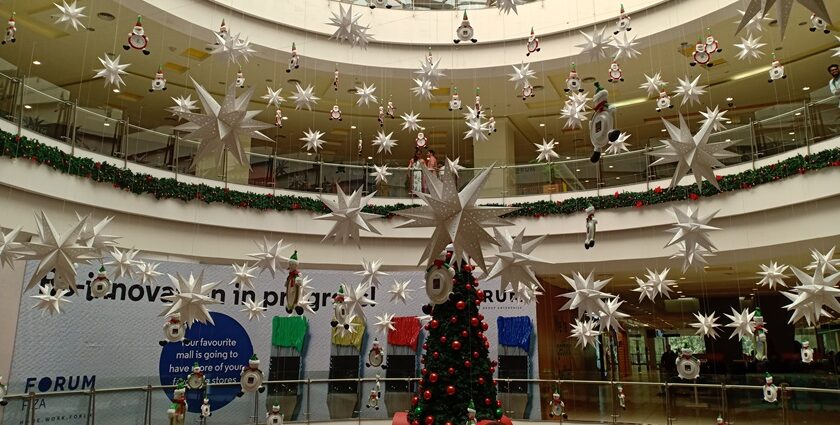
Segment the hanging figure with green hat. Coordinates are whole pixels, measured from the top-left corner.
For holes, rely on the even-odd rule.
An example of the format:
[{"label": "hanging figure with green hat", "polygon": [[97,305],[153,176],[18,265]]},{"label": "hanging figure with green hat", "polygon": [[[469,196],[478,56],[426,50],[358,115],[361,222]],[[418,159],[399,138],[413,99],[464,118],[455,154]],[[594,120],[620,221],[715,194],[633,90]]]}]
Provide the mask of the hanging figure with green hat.
[{"label": "hanging figure with green hat", "polygon": [[765,372],[765,384],[763,388],[763,398],[765,402],[771,403],[775,403],[777,400],[777,386],[773,382],[773,376],[768,373],[770,372]]},{"label": "hanging figure with green hat", "polygon": [[166,91],[166,80],[163,71],[162,66],[159,66],[154,78],[152,82],[151,89],[150,87],[149,92],[162,91]]},{"label": "hanging figure with green hat", "polygon": [[619,138],[621,131],[615,128],[615,110],[608,103],[609,92],[600,86],[599,82],[594,82],[596,92],[592,99],[595,105],[593,109],[594,113],[589,124],[590,130],[590,141],[593,146],[593,152],[589,160],[593,163],[598,162],[605,147],[610,143],[614,142]]},{"label": "hanging figure with green hat", "polygon": [[753,319],[753,325],[754,331],[753,335],[755,348],[755,361],[763,361],[767,359],[768,348],[767,345],[767,337],[768,331],[765,326],[765,323],[761,309],[756,307]]},{"label": "hanging figure with green hat", "polygon": [[191,374],[187,378],[186,384],[188,389],[193,390],[200,390],[206,387],[206,379],[198,362],[194,362]]},{"label": "hanging figure with green hat", "polygon": [[241,390],[237,395],[237,397],[241,397],[245,392],[252,393],[257,391],[261,393],[265,391],[265,387],[263,386],[264,376],[260,368],[260,361],[255,353],[253,354],[249,360],[247,366],[244,366],[240,375],[240,382]]},{"label": "hanging figure with green hat", "polygon": [[132,32],[128,34],[128,39],[127,44],[123,45],[124,50],[128,50],[133,49],[142,51],[144,55],[149,55],[151,52],[147,49],[149,40],[145,33],[142,23],[142,16],[138,15],[135,25],[132,30]]},{"label": "hanging figure with green hat", "polygon": [[173,393],[173,400],[167,412],[170,422],[169,420],[170,425],[183,425],[185,421],[185,415],[188,409],[185,392],[186,392],[184,381],[180,378],[176,384],[176,387]]},{"label": "hanging figure with green hat", "polygon": [[107,276],[107,272],[103,264],[98,271],[98,275],[90,284],[90,293],[92,297],[97,298],[101,298],[107,295],[111,292],[112,287],[112,283]]},{"label": "hanging figure with green hat", "polygon": [[466,10],[465,10],[463,14],[462,22],[456,30],[456,36],[457,38],[453,40],[456,45],[463,41],[464,42],[470,41],[473,43],[477,43],[478,39],[474,38],[474,30],[469,21]]},{"label": "hanging figure with green hat", "polygon": [[530,56],[531,53],[540,52],[539,42],[539,38],[535,34],[534,28],[532,27],[526,46],[527,50],[526,56]]},{"label": "hanging figure with green hat", "polygon": [[467,410],[467,419],[465,424],[468,425],[477,425],[476,413],[475,406],[473,400],[470,400],[469,404],[466,410]]},{"label": "hanging figure with green hat", "polygon": [[285,282],[286,297],[285,304],[285,309],[288,315],[294,312],[301,316],[304,312],[303,307],[299,305],[301,293],[301,287],[303,279],[298,268],[299,266],[297,251],[295,251],[289,259],[288,271],[288,275]]},{"label": "hanging figure with green hat", "polygon": [[341,284],[337,293],[333,295],[333,319],[331,322],[331,327],[335,328],[340,325],[344,327],[344,329],[349,330],[350,326],[347,320],[347,311],[345,301],[345,293],[344,284]]},{"label": "hanging figure with green hat", "polygon": [[555,389],[552,395],[552,398],[549,402],[549,418],[557,417],[561,417],[564,419],[569,419],[565,411],[565,404],[562,400],[559,391],[559,389]]}]

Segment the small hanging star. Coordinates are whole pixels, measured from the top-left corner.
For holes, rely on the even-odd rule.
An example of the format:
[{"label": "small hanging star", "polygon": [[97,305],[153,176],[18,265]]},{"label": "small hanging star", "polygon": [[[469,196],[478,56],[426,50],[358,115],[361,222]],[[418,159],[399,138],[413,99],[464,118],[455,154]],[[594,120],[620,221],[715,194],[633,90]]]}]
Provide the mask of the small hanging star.
[{"label": "small hanging star", "polygon": [[380,282],[378,277],[385,276],[389,276],[389,273],[382,272],[379,270],[382,264],[382,260],[380,259],[370,261],[363,259],[362,264],[364,270],[355,272],[356,275],[362,275],[362,282],[369,286],[377,287],[378,289]]},{"label": "small hanging star", "polygon": [[372,84],[369,86],[363,83],[362,87],[355,87],[356,93],[359,97],[355,103],[359,106],[368,106],[371,102],[375,104],[378,103],[377,97],[374,94],[376,88],[374,84]]},{"label": "small hanging star", "polygon": [[370,176],[375,176],[375,184],[387,184],[387,177],[392,175],[392,173],[388,171],[388,164],[384,164],[381,166],[374,165],[374,172],[369,173]]},{"label": "small hanging star", "polygon": [[62,5],[54,4],[59,11],[59,13],[55,22],[57,24],[64,23],[66,28],[72,25],[74,30],[85,29],[85,26],[79,21],[87,16],[81,13],[86,8],[85,6],[77,7],[77,2],[74,0],[72,4],[67,4],[66,0],[62,0]]},{"label": "small hanging star", "polygon": [[618,310],[625,301],[621,301],[617,296],[604,303],[605,305],[604,310],[598,313],[599,317],[599,330],[608,330],[613,329],[618,331],[623,329],[619,323],[619,319],[623,319],[629,317],[629,315]]},{"label": "small hanging star", "polygon": [[140,262],[134,259],[139,252],[139,250],[132,249],[122,250],[116,247],[112,250],[111,255],[115,261],[105,262],[105,265],[114,266],[115,278],[127,277],[133,279],[136,269]]},{"label": "small hanging star", "polygon": [[256,318],[258,321],[265,316],[266,307],[264,307],[264,300],[258,304],[253,300],[248,299],[242,304],[246,307],[239,311],[243,312],[247,312],[249,317],[249,322]]},{"label": "small hanging star", "polygon": [[522,63],[519,68],[512,64],[514,72],[510,74],[508,74],[510,77],[509,81],[515,82],[516,91],[520,89],[532,79],[536,78],[535,71],[530,69],[530,63],[526,64]]},{"label": "small hanging star", "polygon": [[690,102],[691,106],[695,103],[700,103],[699,97],[706,93],[705,86],[699,84],[700,74],[691,82],[689,76],[684,79],[678,79],[678,85],[675,90],[676,96],[682,96],[681,106]]},{"label": "small hanging star", "polygon": [[622,38],[618,36],[613,37],[613,46],[616,50],[616,52],[612,59],[617,60],[623,57],[629,59],[633,59],[641,55],[641,52],[635,48],[638,43],[635,36],[631,39],[628,38],[628,32],[625,31],[621,32]]},{"label": "small hanging star", "polygon": [[388,133],[390,134],[385,135],[384,131],[379,130],[376,137],[372,142],[374,146],[378,147],[377,153],[382,153],[383,151],[391,155],[391,149],[397,145],[397,140],[392,138],[393,132]]},{"label": "small hanging star", "polygon": [[768,286],[771,290],[776,289],[776,285],[787,287],[787,285],[784,281],[785,278],[791,277],[783,273],[790,267],[783,264],[778,264],[774,261],[769,263],[769,265],[761,264],[760,267],[762,271],[757,273],[763,278],[757,283],[760,286]]},{"label": "small hanging star", "polygon": [[410,280],[401,282],[395,280],[391,288],[387,291],[391,296],[391,301],[396,302],[399,300],[405,304],[412,297],[407,293],[415,291],[407,287],[410,283]]},{"label": "small hanging star", "polygon": [[314,88],[310,85],[307,85],[306,89],[303,89],[300,84],[296,83],[296,93],[290,97],[295,103],[295,109],[299,110],[305,107],[306,108],[311,111],[314,104],[317,104],[317,101],[321,98],[314,96],[313,92]]},{"label": "small hanging star", "polygon": [[607,58],[606,48],[609,46],[606,35],[606,25],[599,30],[596,25],[591,35],[580,30],[581,36],[582,34],[587,42],[575,46],[582,48],[581,54],[588,53],[591,59],[594,61]]},{"label": "small hanging star", "polygon": [[122,85],[126,85],[121,76],[128,73],[124,70],[131,64],[120,64],[120,56],[116,56],[116,58],[112,60],[109,55],[105,54],[104,58],[98,58],[104,68],[95,70],[97,72],[93,78],[105,78],[105,86],[114,85],[118,88]]},{"label": "small hanging star", "polygon": [[7,266],[10,268],[14,268],[14,261],[19,258],[18,252],[21,248],[23,246],[15,241],[22,227],[18,227],[5,234],[0,230],[0,267]]},{"label": "small hanging star", "polygon": [[730,339],[737,335],[739,339],[744,339],[753,336],[754,332],[754,324],[753,319],[755,312],[749,312],[749,309],[747,308],[740,312],[737,311],[731,307],[733,315],[726,314],[724,315],[732,321],[725,326],[733,328],[732,334],[730,335]]},{"label": "small hanging star", "polygon": [[613,142],[609,142],[609,145],[605,151],[606,154],[617,154],[623,152],[628,152],[629,150],[628,146],[632,146],[628,143],[626,143],[630,136],[631,135],[625,132],[621,132],[618,138]]},{"label": "small hanging star", "polygon": [[40,293],[30,297],[37,299],[38,303],[33,307],[42,310],[42,316],[46,315],[48,312],[51,316],[55,314],[61,314],[61,305],[72,302],[64,297],[71,292],[65,289],[57,290],[55,295],[50,295],[53,290],[53,286],[49,284],[39,287]]},{"label": "small hanging star", "polygon": [[321,146],[327,142],[320,138],[326,133],[319,131],[314,131],[310,129],[304,132],[304,137],[298,139],[306,142],[303,147],[305,147],[307,151],[313,150],[317,153],[319,149],[323,147]]},{"label": "small hanging star", "polygon": [[589,345],[595,346],[597,343],[597,338],[600,333],[596,328],[594,321],[588,320],[581,321],[580,319],[575,319],[575,323],[572,326],[572,331],[570,337],[577,338],[576,346],[580,346],[585,349]]},{"label": "small hanging star", "polygon": [[254,266],[259,268],[261,272],[268,269],[273,279],[276,277],[276,273],[281,269],[283,263],[285,263],[288,259],[279,253],[289,247],[288,245],[283,245],[283,241],[279,240],[271,245],[264,236],[262,243],[256,242],[260,252],[252,254],[248,254],[248,256],[257,260]]},{"label": "small hanging star", "polygon": [[386,313],[380,316],[375,316],[377,321],[374,325],[379,333],[387,335],[387,332],[397,330],[393,322],[394,314]]},{"label": "small hanging star", "polygon": [[724,122],[729,119],[723,116],[729,111],[720,111],[717,105],[714,110],[707,107],[705,112],[701,111],[700,114],[705,118],[699,121],[701,126],[705,125],[707,121],[712,121],[712,131],[720,131],[726,129]]},{"label": "small hanging star", "polygon": [[274,106],[279,108],[282,102],[285,102],[285,98],[283,98],[280,94],[282,90],[282,87],[277,89],[275,92],[272,88],[267,86],[267,94],[260,97],[267,101],[267,107]]},{"label": "small hanging star", "polygon": [[435,88],[431,81],[425,78],[420,78],[418,79],[414,79],[415,87],[411,88],[412,93],[419,98],[424,99],[431,99],[432,95],[431,91]]},{"label": "small hanging star", "polygon": [[806,270],[815,270],[819,268],[822,273],[836,273],[840,264],[840,259],[833,259],[836,247],[832,247],[825,255],[815,249],[811,249],[811,255],[813,260],[810,264],[806,266]]},{"label": "small hanging star", "polygon": [[734,44],[735,47],[739,48],[739,52],[736,54],[739,60],[749,59],[750,61],[753,59],[758,59],[765,54],[761,49],[761,47],[766,46],[766,43],[760,43],[761,37],[754,38],[752,34],[748,34],[748,38],[745,39],[741,37],[741,44]]},{"label": "small hanging star", "polygon": [[156,284],[156,279],[163,274],[157,270],[160,264],[158,263],[142,261],[139,261],[137,268],[138,270],[138,274],[140,278],[141,284]]},{"label": "small hanging star", "polygon": [[538,155],[536,161],[539,162],[544,161],[549,162],[553,159],[558,159],[559,155],[554,151],[555,142],[554,139],[548,142],[543,138],[542,144],[534,143],[537,149]]},{"label": "small hanging star", "polygon": [[664,82],[661,77],[661,73],[658,72],[651,77],[646,74],[645,75],[646,82],[640,85],[639,88],[647,91],[649,97],[658,97],[662,88],[667,85],[667,82]]},{"label": "small hanging star", "polygon": [[186,97],[180,96],[176,98],[174,97],[170,98],[175,102],[175,106],[172,106],[166,109],[174,114],[173,115],[177,116],[181,113],[190,113],[195,110],[200,109],[196,106],[197,100],[192,100],[190,95]]},{"label": "small hanging star", "polygon": [[718,331],[715,329],[721,325],[715,322],[719,319],[714,312],[708,315],[704,315],[700,313],[692,313],[698,321],[689,325],[698,329],[695,334],[714,339],[718,338]]},{"label": "small hanging star", "polygon": [[413,110],[409,113],[403,113],[400,117],[403,119],[402,130],[415,131],[422,129],[418,123],[424,120],[419,119],[419,113],[415,114]]},{"label": "small hanging star", "polygon": [[463,139],[473,138],[473,142],[481,142],[489,140],[487,134],[488,129],[487,124],[479,119],[472,120],[468,120],[466,123],[468,128]]},{"label": "small hanging star", "polygon": [[460,156],[454,160],[450,160],[447,156],[446,161],[447,165],[446,170],[450,171],[457,179],[459,170],[461,170],[465,168],[465,167],[459,165]]},{"label": "small hanging star", "polygon": [[364,321],[365,317],[363,309],[363,305],[375,306],[376,302],[372,299],[368,297],[367,293],[371,287],[363,283],[359,283],[351,290],[348,293],[344,298],[349,310],[353,312],[355,316],[359,317]]},{"label": "small hanging star", "polygon": [[239,284],[241,289],[245,289],[254,290],[255,288],[253,281],[259,268],[255,267],[250,267],[246,262],[240,265],[236,264],[231,265],[235,277],[228,283],[231,285]]}]

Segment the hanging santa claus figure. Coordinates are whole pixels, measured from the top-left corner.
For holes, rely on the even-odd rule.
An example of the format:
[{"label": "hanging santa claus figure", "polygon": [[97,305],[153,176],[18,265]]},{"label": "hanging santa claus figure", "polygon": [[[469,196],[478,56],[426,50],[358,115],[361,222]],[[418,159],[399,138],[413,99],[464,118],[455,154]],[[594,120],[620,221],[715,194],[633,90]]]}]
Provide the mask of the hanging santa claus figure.
[{"label": "hanging santa claus figure", "polygon": [[394,119],[395,119],[396,113],[396,108],[392,100],[389,100],[387,104],[386,110],[386,114],[389,118]]},{"label": "hanging santa claus figure", "polygon": [[378,116],[377,120],[381,129],[384,127],[385,117],[386,116],[385,109],[381,104],[378,108]]},{"label": "hanging santa claus figure", "polygon": [[482,108],[480,96],[480,88],[476,88],[475,91],[475,97],[474,108],[476,112],[480,117],[482,109]]},{"label": "hanging santa claus figure", "polygon": [[186,383],[187,388],[191,390],[198,390],[203,389],[206,385],[206,379],[198,362],[194,362],[191,373],[188,377]]},{"label": "hanging santa claus figure", "polygon": [[672,109],[673,107],[671,101],[671,97],[665,89],[663,84],[660,89],[660,93],[656,103],[657,104],[656,111],[660,112],[665,109]]},{"label": "hanging santa claus figure", "polygon": [[209,398],[206,395],[203,399],[203,404],[202,402],[200,413],[200,417],[205,419],[211,417],[212,415],[211,407]]},{"label": "hanging santa claus figure", "polygon": [[333,295],[333,318],[331,322],[331,327],[335,328],[341,325],[345,330],[349,330],[350,325],[347,321],[347,311],[345,301],[345,289],[344,284],[340,284],[337,293]]},{"label": "hanging santa claus figure", "polygon": [[614,35],[618,35],[622,31],[631,31],[630,22],[631,20],[629,15],[625,11],[623,4],[621,4],[620,9],[620,13],[619,18],[616,25],[616,30],[614,31]]},{"label": "hanging santa claus figure", "polygon": [[189,342],[189,340],[185,338],[186,329],[186,325],[182,322],[180,313],[174,313],[169,316],[163,327],[165,340],[159,341],[159,345],[164,346],[168,344],[168,343]]},{"label": "hanging santa claus figure", "polygon": [[616,83],[620,81],[624,82],[623,73],[618,63],[614,61],[611,64],[608,72],[609,78],[609,82]]},{"label": "hanging santa claus figure", "polygon": [[559,392],[559,390],[555,390],[549,403],[549,418],[557,417],[561,417],[564,419],[569,419],[565,411],[565,403],[561,399]]},{"label": "hanging santa claus figure", "polygon": [[680,356],[676,359],[676,364],[678,375],[681,379],[688,380],[694,380],[698,378],[700,373],[700,363],[698,359],[693,356],[693,351],[686,345],[681,351]]},{"label": "hanging santa claus figure", "polygon": [[241,69],[239,69],[236,75],[235,81],[235,85],[240,88],[244,88],[245,86],[245,78],[244,74]]},{"label": "hanging santa claus figure", "polygon": [[462,109],[462,104],[458,93],[458,89],[457,87],[453,87],[453,91],[449,103],[449,111],[460,110]]},{"label": "hanging santa claus figure", "polygon": [[163,67],[159,67],[152,82],[151,89],[150,87],[149,92],[162,91],[166,91],[166,80],[162,68]]},{"label": "hanging santa claus figure", "polygon": [[375,338],[372,344],[372,348],[370,350],[368,354],[368,359],[366,363],[366,367],[379,367],[383,365],[385,357],[385,350],[382,348],[378,338]]},{"label": "hanging santa claus figure", "polygon": [[719,414],[716,420],[716,424],[719,425],[728,425],[728,424],[723,417],[722,414]]},{"label": "hanging santa claus figure", "polygon": [[183,425],[185,422],[185,415],[188,409],[185,392],[185,388],[183,380],[179,380],[177,383],[173,393],[173,400],[167,412],[168,414],[170,425]]},{"label": "hanging santa claus figure", "polygon": [[418,132],[417,136],[416,137],[415,144],[417,148],[423,148],[428,144],[428,140],[426,136],[425,136],[423,132]]},{"label": "hanging santa claus figure", "polygon": [[240,376],[240,385],[241,389],[237,396],[240,397],[245,393],[264,392],[265,388],[263,385],[264,376],[260,368],[260,361],[255,353],[254,353],[248,361],[248,365],[243,367]]},{"label": "hanging santa claus figure", "polygon": [[593,97],[594,107],[594,115],[589,123],[590,135],[590,141],[593,146],[593,152],[590,158],[591,163],[597,163],[601,155],[602,149],[610,143],[616,141],[620,135],[621,131],[615,128],[615,113],[614,109],[610,107],[608,100],[609,95],[608,91],[602,88],[598,82],[595,82],[596,91]]},{"label": "hanging santa claus figure", "polygon": [[290,57],[288,66],[286,72],[289,73],[294,69],[298,69],[299,67],[299,58],[295,43],[293,41],[291,52],[291,57]]},{"label": "hanging santa claus figure", "polygon": [[710,28],[707,28],[707,34],[705,42],[706,48],[706,52],[710,55],[717,53],[720,53],[724,50],[720,46],[720,44],[711,33]]},{"label": "hanging santa claus figure", "polygon": [[753,319],[753,325],[754,330],[753,334],[755,351],[755,360],[760,361],[766,360],[768,351],[767,340],[768,331],[765,326],[765,323],[761,309],[756,307]]},{"label": "hanging santa claus figure", "polygon": [[15,12],[13,12],[7,23],[7,27],[4,38],[2,42],[3,45],[10,43],[14,43],[16,40],[16,29],[15,16]]},{"label": "hanging santa claus figure", "polygon": [[531,97],[531,98],[535,96],[535,90],[534,88],[529,82],[525,81],[523,86],[521,95],[524,102],[528,99],[527,98]]},{"label": "hanging santa claus figure", "polygon": [[374,386],[371,390],[366,406],[368,408],[372,408],[375,410],[379,410],[379,401],[381,397],[381,391],[380,376],[376,374],[376,380]]},{"label": "hanging santa claus figure", "polygon": [[526,56],[530,56],[531,53],[539,52],[540,50],[539,44],[540,42],[538,37],[536,37],[533,27],[532,28],[526,45],[527,51]]},{"label": "hanging santa claus figure", "polygon": [[[288,315],[294,312],[299,315],[304,314],[304,309],[300,305],[301,287],[303,279],[299,270],[299,265],[297,251],[295,250],[289,259],[288,274],[285,283],[286,296],[285,309]],[[340,119],[340,110],[339,112],[339,121]]]},{"label": "hanging santa claus figure", "polygon": [[570,71],[569,75],[565,81],[566,85],[564,92],[576,92],[581,93],[585,91],[582,87],[582,82],[576,71],[576,66],[574,62],[572,62]]},{"label": "hanging santa claus figure", "polygon": [[619,384],[618,386],[617,384],[617,389],[619,404],[622,409],[626,410],[626,396],[623,390],[623,386]]},{"label": "hanging santa claus figure", "polygon": [[488,119],[487,124],[488,133],[492,134],[493,133],[497,132],[496,126],[496,122],[495,118],[491,115]]},{"label": "hanging santa claus figure", "polygon": [[814,350],[810,347],[810,343],[806,340],[801,343],[801,347],[800,351],[801,361],[802,363],[809,364],[813,362],[813,354]]},{"label": "hanging santa claus figure", "polygon": [[329,120],[335,120],[342,121],[342,112],[339,106],[337,104],[332,107],[332,108],[329,113]]},{"label": "hanging santa claus figure", "polygon": [[711,61],[712,55],[706,50],[707,46],[705,42],[701,39],[699,39],[695,46],[695,50],[692,56],[692,59],[689,64],[692,66],[700,65],[710,67],[714,66]]},{"label": "hanging santa claus figure", "polygon": [[769,71],[769,77],[768,82],[772,83],[777,80],[786,79],[786,76],[784,67],[781,63],[776,57],[774,52],[771,64],[771,68]]},{"label": "hanging santa claus figure", "polygon": [[587,250],[595,246],[595,239],[597,220],[594,216],[595,209],[593,205],[590,204],[585,210],[586,216],[586,237],[584,245]]},{"label": "hanging santa claus figure", "polygon": [[142,51],[144,55],[149,55],[150,51],[147,49],[149,40],[145,33],[142,23],[142,17],[138,15],[135,25],[132,30],[132,31],[128,36],[128,40],[127,44],[123,45],[124,50],[134,49]]}]

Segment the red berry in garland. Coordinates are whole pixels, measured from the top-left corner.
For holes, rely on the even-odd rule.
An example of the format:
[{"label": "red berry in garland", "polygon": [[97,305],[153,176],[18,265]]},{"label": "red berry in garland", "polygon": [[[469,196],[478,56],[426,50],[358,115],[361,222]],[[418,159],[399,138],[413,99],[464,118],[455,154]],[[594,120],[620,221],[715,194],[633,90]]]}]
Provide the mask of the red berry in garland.
[{"label": "red berry in garland", "polygon": [[464,331],[461,331],[461,337],[466,338],[468,337],[468,332],[466,330],[462,330]]},{"label": "red berry in garland", "polygon": [[471,326],[476,327],[480,324],[479,319],[480,318],[474,317],[470,319],[470,322]]},{"label": "red berry in garland", "polygon": [[425,419],[425,424],[428,425],[433,425],[434,423],[434,417],[432,416],[427,416]]},{"label": "red berry in garland", "polygon": [[454,315],[450,317],[450,323],[454,325],[455,324],[457,324],[458,320],[458,318]]},{"label": "red berry in garland", "polygon": [[430,326],[432,329],[436,329],[438,328],[440,324],[438,320],[435,319],[430,322]]},{"label": "red berry in garland", "polygon": [[450,375],[454,375],[455,373],[455,369],[451,367],[448,370],[448,374]]},{"label": "red berry in garland", "polygon": [[465,360],[467,361],[464,361],[464,364],[465,368],[471,368],[471,364],[472,365],[470,361],[469,360]]}]

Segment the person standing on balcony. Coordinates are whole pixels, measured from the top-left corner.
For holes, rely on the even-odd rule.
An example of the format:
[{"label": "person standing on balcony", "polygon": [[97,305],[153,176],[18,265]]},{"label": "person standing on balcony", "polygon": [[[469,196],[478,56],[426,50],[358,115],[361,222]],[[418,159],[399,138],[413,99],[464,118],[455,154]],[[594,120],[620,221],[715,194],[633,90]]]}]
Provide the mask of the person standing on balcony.
[{"label": "person standing on balcony", "polygon": [[430,172],[435,176],[439,176],[439,165],[435,155],[435,151],[433,149],[429,149],[427,153],[426,164]]},{"label": "person standing on balcony", "polygon": [[421,170],[421,168],[425,166],[425,161],[422,157],[422,153],[421,148],[417,147],[416,146],[413,158],[409,162],[408,166],[409,170],[408,180],[409,186],[409,195],[413,196],[414,192],[425,192],[425,180]]},{"label": "person standing on balcony", "polygon": [[833,96],[840,96],[840,65],[836,64],[832,64],[828,67],[828,71],[832,78],[829,82],[829,90]]}]

